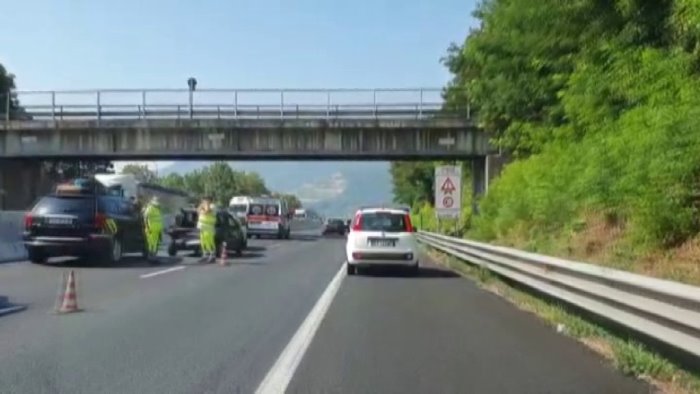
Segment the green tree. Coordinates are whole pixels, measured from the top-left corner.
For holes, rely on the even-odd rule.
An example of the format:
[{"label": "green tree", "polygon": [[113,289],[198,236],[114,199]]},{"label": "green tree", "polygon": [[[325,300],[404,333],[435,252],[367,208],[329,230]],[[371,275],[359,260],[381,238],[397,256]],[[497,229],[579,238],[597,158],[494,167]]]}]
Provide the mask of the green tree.
[{"label": "green tree", "polygon": [[238,193],[241,185],[238,175],[226,162],[216,162],[205,168],[202,172],[204,190],[204,194],[210,197],[218,204],[226,206],[233,195]]},{"label": "green tree", "polygon": [[434,180],[435,164],[431,162],[391,162],[390,172],[392,177],[393,191],[395,202],[412,206],[417,203],[428,202],[432,203],[434,199],[434,190],[433,186]]},{"label": "green tree", "polygon": [[240,172],[240,187],[239,192],[244,195],[250,195],[255,196],[260,195],[269,194],[270,192],[265,184],[263,179],[257,173],[253,172]]},{"label": "green tree", "polygon": [[127,164],[122,168],[121,173],[124,174],[129,174],[133,175],[139,182],[146,183],[157,183],[158,179],[157,175],[145,165],[133,164]]},{"label": "green tree", "polygon": [[159,179],[159,184],[165,187],[175,189],[182,190],[186,190],[185,181],[183,176],[179,174],[175,173],[171,173],[166,176]]},{"label": "green tree", "polygon": [[302,204],[298,197],[292,194],[277,193],[273,193],[272,195],[283,200],[287,203],[288,209],[291,211],[302,208]]}]

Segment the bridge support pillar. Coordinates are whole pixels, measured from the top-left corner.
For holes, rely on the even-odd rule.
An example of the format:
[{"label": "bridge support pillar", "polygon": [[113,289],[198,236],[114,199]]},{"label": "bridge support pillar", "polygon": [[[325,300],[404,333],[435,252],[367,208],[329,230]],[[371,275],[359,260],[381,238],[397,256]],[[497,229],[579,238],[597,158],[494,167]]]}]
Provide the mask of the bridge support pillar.
[{"label": "bridge support pillar", "polygon": [[28,209],[35,199],[39,196],[49,191],[50,187],[50,182],[47,176],[42,169],[42,162],[37,160],[0,160],[0,210],[23,210]]},{"label": "bridge support pillar", "polygon": [[472,191],[473,195],[472,204],[472,211],[475,216],[479,213],[479,201],[488,191],[489,185],[493,179],[500,175],[504,166],[509,162],[510,158],[502,154],[497,155],[489,155],[477,158],[472,160]]}]

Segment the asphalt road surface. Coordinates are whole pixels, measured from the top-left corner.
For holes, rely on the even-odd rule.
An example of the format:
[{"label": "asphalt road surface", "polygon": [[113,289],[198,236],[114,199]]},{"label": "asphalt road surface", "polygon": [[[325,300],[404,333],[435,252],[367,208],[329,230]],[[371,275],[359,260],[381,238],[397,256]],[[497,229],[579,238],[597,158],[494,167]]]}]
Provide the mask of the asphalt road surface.
[{"label": "asphalt road surface", "polygon": [[[425,261],[419,278],[383,270],[369,276],[345,277],[343,268],[343,239],[298,238],[290,240],[252,240],[244,257],[232,257],[230,266],[196,265],[193,257],[166,258],[162,266],[151,267],[134,256],[118,267],[84,267],[70,261],[61,265],[34,265],[27,262],[0,264],[0,299],[27,306],[25,311],[0,316],[0,393],[240,393],[267,392],[322,393],[649,393],[647,385],[622,375],[584,347],[552,331],[533,316],[517,310],[503,300]],[[78,280],[78,304],[85,311],[67,315],[53,314],[62,271],[74,267]]]}]

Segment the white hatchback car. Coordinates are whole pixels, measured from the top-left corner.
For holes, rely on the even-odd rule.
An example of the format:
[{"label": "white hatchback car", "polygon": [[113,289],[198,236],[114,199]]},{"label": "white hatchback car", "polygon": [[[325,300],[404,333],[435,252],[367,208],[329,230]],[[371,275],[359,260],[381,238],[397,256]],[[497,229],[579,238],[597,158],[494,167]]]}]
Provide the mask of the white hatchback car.
[{"label": "white hatchback car", "polygon": [[388,208],[365,208],[357,211],[351,224],[346,243],[347,270],[348,275],[354,275],[358,269],[374,265],[398,265],[412,268],[416,274],[419,269],[417,243],[414,230],[408,213],[404,210]]}]

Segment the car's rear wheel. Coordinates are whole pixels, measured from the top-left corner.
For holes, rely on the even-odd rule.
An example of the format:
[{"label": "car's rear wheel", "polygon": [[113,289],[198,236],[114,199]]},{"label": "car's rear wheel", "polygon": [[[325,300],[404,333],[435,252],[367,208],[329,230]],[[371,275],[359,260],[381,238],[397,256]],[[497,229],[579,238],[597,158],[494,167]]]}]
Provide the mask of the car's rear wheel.
[{"label": "car's rear wheel", "polygon": [[357,272],[357,268],[356,266],[349,263],[346,263],[346,269],[347,275],[355,275]]},{"label": "car's rear wheel", "polygon": [[27,251],[28,255],[28,260],[33,263],[37,264],[41,264],[45,263],[49,259],[43,251],[36,249],[30,249]]},{"label": "car's rear wheel", "polygon": [[168,252],[167,250],[169,256],[172,257],[176,256],[178,251],[177,248],[177,246],[173,243],[171,243],[168,248]]},{"label": "car's rear wheel", "polygon": [[411,268],[411,274],[414,276],[419,276],[420,272],[420,266],[419,262],[416,262]]}]

